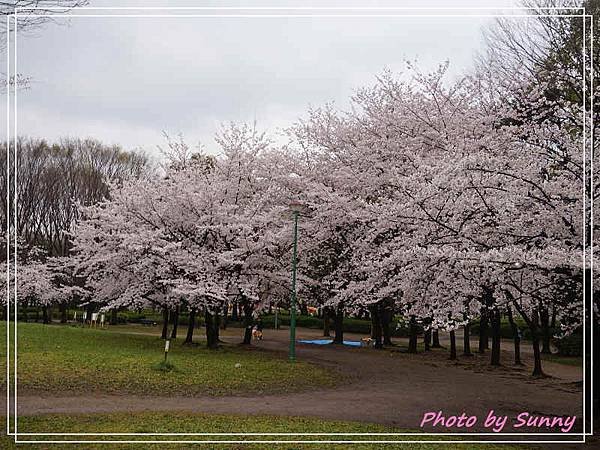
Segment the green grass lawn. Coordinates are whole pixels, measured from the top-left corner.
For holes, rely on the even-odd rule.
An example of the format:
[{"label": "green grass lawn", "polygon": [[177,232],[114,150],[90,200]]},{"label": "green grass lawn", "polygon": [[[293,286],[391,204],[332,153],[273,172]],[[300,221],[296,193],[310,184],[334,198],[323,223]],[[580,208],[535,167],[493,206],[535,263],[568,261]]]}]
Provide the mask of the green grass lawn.
[{"label": "green grass lawn", "polygon": [[[249,432],[283,432],[287,433],[300,432],[331,433],[335,432],[376,433],[410,432],[380,425],[351,422],[329,421],[316,418],[294,417],[215,415],[180,413],[117,413],[119,414],[69,415],[47,415],[20,417],[18,427],[21,432],[39,433],[50,432],[74,432],[134,433],[162,432],[195,433],[210,432],[214,433]],[[133,440],[137,439],[156,440],[341,440],[403,440],[444,439],[443,437],[361,436],[263,436],[148,436],[144,437],[128,436],[119,436],[105,437],[101,436],[55,437],[20,436],[19,440],[62,440],[66,439],[95,440]],[[220,449],[273,448],[289,449],[306,448],[323,448],[325,444],[279,444],[204,444],[202,448]],[[442,448],[459,449],[514,449],[523,447],[494,445],[448,444]],[[440,445],[430,444],[385,444],[385,448],[404,449],[438,449]],[[18,448],[43,448],[58,449],[75,448],[75,444],[33,444],[29,445],[19,444]],[[356,449],[369,449],[382,448],[382,444],[332,444],[331,448]],[[130,444],[117,444],[85,444],[84,448],[141,448]],[[189,448],[190,444],[162,444],[144,445],[143,449]],[[15,449],[16,447],[11,438],[4,436],[0,438],[2,448]]]},{"label": "green grass lawn", "polygon": [[582,367],[583,363],[583,358],[576,356],[564,356],[556,354],[542,354],[542,360],[543,360],[555,363],[573,366]]},{"label": "green grass lawn", "polygon": [[[147,395],[189,395],[200,394],[219,395],[245,393],[291,391],[317,385],[333,385],[340,375],[306,362],[291,363],[270,353],[253,348],[225,345],[220,350],[210,351],[201,346],[183,346],[180,341],[172,341],[168,361],[174,365],[174,370],[167,372],[157,369],[164,356],[164,341],[152,336],[124,334],[71,326],[47,325],[27,323],[18,323],[18,379],[20,392],[51,392],[55,394],[89,392],[142,394]],[[6,345],[6,322],[0,322],[0,344],[4,349]],[[5,355],[0,360],[1,366],[5,366]],[[2,376],[3,388],[6,380]]]}]

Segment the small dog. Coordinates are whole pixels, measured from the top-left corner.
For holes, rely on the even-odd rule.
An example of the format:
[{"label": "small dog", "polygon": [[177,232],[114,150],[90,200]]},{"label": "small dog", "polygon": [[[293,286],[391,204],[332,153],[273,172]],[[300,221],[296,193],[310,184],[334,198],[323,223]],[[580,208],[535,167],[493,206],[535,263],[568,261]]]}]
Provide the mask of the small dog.
[{"label": "small dog", "polygon": [[254,327],[252,331],[252,336],[254,340],[262,340],[263,333],[258,328]]}]

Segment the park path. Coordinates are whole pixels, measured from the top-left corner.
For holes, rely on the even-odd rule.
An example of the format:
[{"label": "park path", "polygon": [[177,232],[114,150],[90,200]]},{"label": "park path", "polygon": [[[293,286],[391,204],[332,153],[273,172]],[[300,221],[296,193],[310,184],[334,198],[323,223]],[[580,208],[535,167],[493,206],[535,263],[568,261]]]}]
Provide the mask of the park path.
[{"label": "park path", "polygon": [[[406,428],[418,428],[423,415],[427,411],[442,411],[448,415],[465,413],[469,415],[485,416],[491,410],[513,417],[523,411],[547,415],[581,415],[581,368],[545,362],[545,370],[553,378],[536,380],[530,378],[531,362],[528,353],[524,351],[525,368],[518,370],[511,366],[511,354],[503,354],[504,367],[491,369],[487,364],[488,355],[461,359],[456,363],[447,360],[447,349],[415,355],[386,350],[378,351],[343,346],[299,344],[297,348],[297,358],[328,367],[345,375],[349,381],[335,388],[322,388],[296,393],[227,396],[221,397],[153,397],[94,393],[87,396],[43,395],[19,394],[18,415],[28,415],[50,413],[74,413],[162,411],[185,411],[228,414],[313,416],[326,419],[370,422]],[[255,345],[266,351],[284,354],[287,349],[287,331],[265,330],[265,339]],[[299,329],[298,339],[319,337],[319,330]],[[224,341],[239,342],[239,328],[224,333]],[[444,431],[437,428],[429,431]]]}]

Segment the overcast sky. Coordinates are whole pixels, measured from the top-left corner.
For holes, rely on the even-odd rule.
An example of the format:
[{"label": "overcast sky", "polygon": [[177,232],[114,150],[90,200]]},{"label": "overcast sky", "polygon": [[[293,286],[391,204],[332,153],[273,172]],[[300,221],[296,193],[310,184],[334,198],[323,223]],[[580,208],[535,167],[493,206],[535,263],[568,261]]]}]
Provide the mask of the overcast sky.
[{"label": "overcast sky", "polygon": [[[139,148],[156,154],[156,144],[164,144],[163,130],[171,134],[182,133],[189,144],[203,142],[209,151],[214,150],[213,136],[220,123],[228,121],[257,121],[259,127],[273,131],[290,124],[305,113],[308,106],[333,101],[343,109],[355,88],[372,83],[376,74],[387,68],[398,71],[403,68],[405,59],[417,59],[422,67],[429,68],[449,58],[452,74],[460,74],[471,66],[474,53],[482,47],[481,30],[492,19],[483,17],[289,18],[208,18],[186,17],[157,18],[139,17],[112,18],[73,17],[66,23],[48,23],[34,34],[19,35],[18,71],[32,79],[30,89],[18,92],[18,134],[55,139],[64,136],[95,137],[107,143],[122,144],[126,149]],[[511,0],[421,1],[379,3],[320,1],[312,4],[327,5],[461,6],[493,7],[515,5]],[[218,2],[92,1],[90,6],[210,5]],[[309,1],[228,2],[227,5],[271,6],[309,6]],[[116,11],[93,11],[97,13],[120,13]],[[183,15],[187,11],[170,11]]]}]

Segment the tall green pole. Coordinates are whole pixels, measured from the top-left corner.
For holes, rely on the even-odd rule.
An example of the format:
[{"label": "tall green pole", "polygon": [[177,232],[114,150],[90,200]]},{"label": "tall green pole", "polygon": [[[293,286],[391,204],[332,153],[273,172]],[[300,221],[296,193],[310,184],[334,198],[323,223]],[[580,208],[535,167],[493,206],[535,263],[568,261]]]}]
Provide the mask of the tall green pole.
[{"label": "tall green pole", "polygon": [[294,210],[294,235],[293,250],[292,273],[292,287],[290,307],[290,332],[289,355],[289,360],[293,363],[295,360],[295,342],[296,320],[296,282],[297,260],[297,249],[298,227],[298,220],[299,212]]}]

